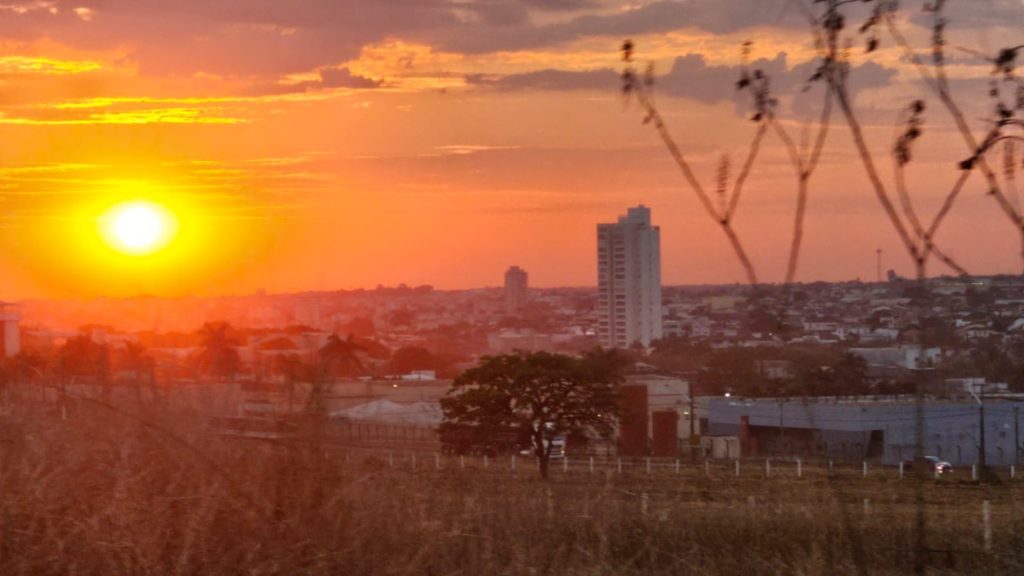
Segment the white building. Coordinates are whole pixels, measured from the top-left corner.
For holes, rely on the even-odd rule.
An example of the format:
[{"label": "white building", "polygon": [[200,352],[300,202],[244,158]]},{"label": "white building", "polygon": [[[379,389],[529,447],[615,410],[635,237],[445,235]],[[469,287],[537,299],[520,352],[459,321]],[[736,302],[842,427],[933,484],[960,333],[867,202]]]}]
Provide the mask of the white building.
[{"label": "white building", "polygon": [[652,341],[662,337],[662,317],[660,263],[660,229],[652,225],[649,208],[642,205],[631,209],[614,224],[597,224],[598,261],[598,292],[599,334],[602,345],[611,348],[627,348],[638,342],[647,348]]},{"label": "white building", "polygon": [[527,302],[528,296],[528,275],[526,271],[517,266],[512,266],[505,273],[504,293],[506,313],[510,315],[514,315],[518,313]]}]

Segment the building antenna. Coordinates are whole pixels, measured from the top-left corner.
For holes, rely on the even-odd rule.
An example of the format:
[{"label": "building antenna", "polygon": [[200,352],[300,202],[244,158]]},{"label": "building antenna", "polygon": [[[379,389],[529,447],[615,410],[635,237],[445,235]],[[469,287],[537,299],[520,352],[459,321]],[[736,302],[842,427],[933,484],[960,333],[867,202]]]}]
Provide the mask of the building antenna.
[{"label": "building antenna", "polygon": [[882,280],[882,249],[879,247],[876,251],[876,280],[880,284]]}]

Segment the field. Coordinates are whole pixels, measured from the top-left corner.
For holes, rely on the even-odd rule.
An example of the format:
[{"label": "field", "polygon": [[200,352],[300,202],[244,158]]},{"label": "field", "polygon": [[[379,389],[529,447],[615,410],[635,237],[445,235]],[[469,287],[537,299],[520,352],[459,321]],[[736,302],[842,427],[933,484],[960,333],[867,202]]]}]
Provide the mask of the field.
[{"label": "field", "polygon": [[[931,574],[1018,574],[1024,572],[1024,524],[1019,513],[1024,482],[903,478],[880,470],[863,479],[858,466],[829,474],[809,466],[798,479],[791,466],[775,468],[770,478],[752,465],[737,479],[729,462],[705,469],[703,464],[647,468],[642,461],[619,472],[614,464],[591,472],[583,461],[572,462],[567,473],[556,463],[551,481],[543,482],[524,458],[511,470],[511,460],[436,459],[429,454],[371,453],[335,448],[327,451],[221,438],[208,430],[198,414],[159,412],[130,417],[101,409],[82,410],[65,419],[27,409],[9,409],[0,416],[0,574],[560,574],[906,574],[918,567]],[[916,528],[918,510],[924,510],[924,540]]]}]

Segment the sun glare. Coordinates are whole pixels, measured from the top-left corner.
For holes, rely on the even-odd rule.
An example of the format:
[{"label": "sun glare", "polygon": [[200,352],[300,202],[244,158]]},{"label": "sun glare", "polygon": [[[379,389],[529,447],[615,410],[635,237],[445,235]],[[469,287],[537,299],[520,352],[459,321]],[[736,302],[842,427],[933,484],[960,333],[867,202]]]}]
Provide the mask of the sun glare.
[{"label": "sun glare", "polygon": [[177,226],[177,221],[173,214],[164,206],[148,201],[131,201],[112,206],[100,219],[100,231],[106,242],[113,248],[125,254],[138,255],[150,254],[163,248],[173,239]]}]

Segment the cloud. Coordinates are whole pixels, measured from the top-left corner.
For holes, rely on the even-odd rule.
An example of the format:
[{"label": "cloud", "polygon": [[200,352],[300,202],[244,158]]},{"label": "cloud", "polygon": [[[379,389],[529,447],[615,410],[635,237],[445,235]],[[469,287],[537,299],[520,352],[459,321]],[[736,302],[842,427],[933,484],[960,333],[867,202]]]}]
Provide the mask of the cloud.
[{"label": "cloud", "polygon": [[503,76],[491,75],[467,75],[467,82],[472,85],[495,88],[501,90],[512,90],[529,89],[562,91],[573,90],[616,90],[619,82],[619,73],[611,69],[605,69],[586,71],[570,71],[549,69],[533,72]]},{"label": "cloud", "polygon": [[[786,0],[657,0],[626,9],[611,9],[595,0],[387,0],[205,0],[50,0],[43,2],[20,2],[0,11],[0,39],[26,41],[54,38],[67,45],[84,50],[124,49],[145,74],[184,75],[200,72],[225,75],[274,77],[314,69],[355,58],[363,46],[393,38],[407,39],[454,51],[480,53],[551,46],[589,36],[620,36],[654,33],[693,27],[724,33],[756,25],[773,25],[784,12]],[[558,18],[534,17],[556,14]]]},{"label": "cloud", "polygon": [[[735,89],[743,69],[740,65],[709,65],[702,54],[687,54],[676,58],[668,72],[657,77],[655,86],[657,93],[709,103],[737,100],[744,103],[749,98]],[[588,71],[548,70],[503,76],[493,75],[467,75],[467,82],[472,85],[503,90],[547,90],[554,91],[587,90],[618,92],[621,83],[618,71],[609,68]],[[801,98],[802,91],[818,65],[817,61],[804,62],[790,67],[787,54],[779,52],[774,58],[757,60],[749,64],[749,70],[760,70],[770,77],[773,92],[776,96]],[[854,95],[862,90],[887,86],[896,76],[896,71],[872,62],[868,62],[854,68],[850,77],[850,90]]]},{"label": "cloud", "polygon": [[250,88],[248,93],[252,95],[278,95],[300,93],[315,90],[325,89],[344,88],[356,90],[377,88],[383,85],[381,81],[353,74],[348,67],[340,66],[322,68],[313,73],[314,78],[307,79],[291,82],[281,82],[258,84]]}]

